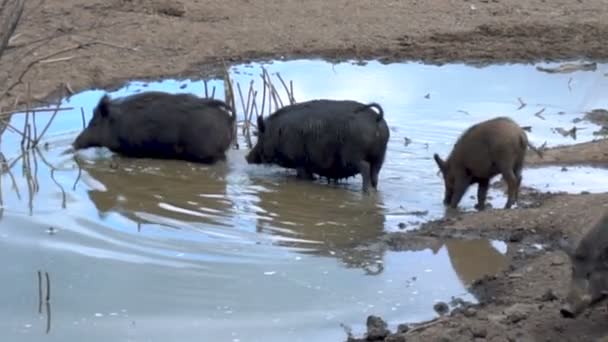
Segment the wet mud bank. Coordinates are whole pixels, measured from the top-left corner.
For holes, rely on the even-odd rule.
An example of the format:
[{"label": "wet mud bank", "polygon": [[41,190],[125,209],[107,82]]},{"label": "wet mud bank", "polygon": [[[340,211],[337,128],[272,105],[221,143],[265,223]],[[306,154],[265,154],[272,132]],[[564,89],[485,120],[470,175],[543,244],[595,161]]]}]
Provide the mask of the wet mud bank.
[{"label": "wet mud bank", "polygon": [[12,87],[2,107],[13,103],[30,82],[33,98],[42,98],[62,84],[69,83],[75,92],[94,86],[106,87],[118,80],[148,77],[153,78],[207,73],[209,64],[220,65],[263,58],[290,57],[321,57],[335,59],[356,58],[361,59],[380,58],[385,61],[418,60],[439,63],[451,61],[478,62],[521,62],[581,58],[608,59],[608,29],[604,2],[600,0],[547,2],[542,0],[528,1],[458,1],[446,3],[403,2],[370,3],[365,1],[345,2],[308,1],[304,4],[273,1],[262,5],[254,2],[181,0],[95,1],[70,0],[59,2],[27,2],[22,20],[0,64],[0,79],[4,85],[2,91]]},{"label": "wet mud bank", "polygon": [[[567,256],[559,247],[560,240],[578,241],[597,218],[608,209],[608,193],[588,193],[574,194],[541,192],[535,189],[522,188],[518,208],[510,210],[491,209],[480,212],[463,212],[447,214],[444,218],[423,223],[418,230],[386,234],[372,249],[385,249],[395,251],[430,248],[435,249],[445,241],[456,239],[467,240],[481,239],[501,240],[508,243],[506,267],[495,274],[482,276],[471,282],[469,289],[479,302],[474,304],[456,300],[448,305],[449,311],[428,322],[409,324],[405,321],[395,329],[389,330],[381,317],[370,316],[367,320],[367,333],[363,336],[349,336],[348,341],[588,341],[597,341],[608,336],[608,329],[605,324],[608,310],[604,301],[576,319],[566,319],[560,315],[559,310],[568,289],[571,266]],[[530,154],[528,166],[533,167],[545,164],[587,164],[608,165],[607,148],[608,139],[562,147],[544,150],[544,160]]]}]

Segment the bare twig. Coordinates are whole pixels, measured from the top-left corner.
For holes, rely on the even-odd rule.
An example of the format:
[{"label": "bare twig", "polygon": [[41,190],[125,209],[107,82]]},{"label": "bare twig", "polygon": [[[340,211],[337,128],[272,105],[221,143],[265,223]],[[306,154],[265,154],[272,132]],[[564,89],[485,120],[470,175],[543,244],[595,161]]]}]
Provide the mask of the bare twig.
[{"label": "bare twig", "polygon": [[57,105],[57,109],[54,111],[51,117],[44,128],[41,132],[39,137],[33,142],[33,147],[36,147],[41,139],[42,139],[47,130],[50,126],[58,112],[58,109],[61,103],[58,103]]},{"label": "bare twig", "polygon": [[64,85],[64,86],[67,91],[69,95],[73,95],[75,93],[71,86],[69,82],[66,82]]},{"label": "bare twig", "polygon": [[59,62],[68,61],[73,59],[77,56],[72,55],[72,56],[61,57],[57,58],[43,60],[38,63],[42,64],[49,64]]},{"label": "bare twig", "polygon": [[50,54],[42,58],[40,58],[30,62],[21,73],[18,77],[16,81],[11,84],[1,95],[0,93],[0,98],[5,96],[9,92],[17,86],[23,82],[23,78],[31,68],[37,64],[41,63],[43,61],[64,53],[70,51],[82,48],[84,46],[81,44],[73,46],[63,49]]},{"label": "bare twig", "polygon": [[517,109],[517,110],[521,110],[522,109],[527,105],[522,99],[518,97],[519,98],[517,98],[520,104],[520,105]]},{"label": "bare twig", "polygon": [[3,0],[0,7],[0,59],[4,51],[7,47],[10,39],[17,27],[23,13],[24,9],[25,0]]},{"label": "bare twig", "polygon": [[61,204],[62,209],[66,209],[66,193],[64,189],[59,182],[55,179],[54,174],[54,172],[57,170],[54,168],[52,168],[50,174],[50,176],[53,182],[60,188],[62,195],[62,206]]},{"label": "bare twig", "polygon": [[26,107],[25,116],[24,127],[23,131],[24,133],[22,137],[21,144],[21,148],[24,149],[25,147],[25,141],[27,137],[27,128],[29,116],[29,109],[31,108],[30,104],[31,92],[30,83],[27,83],[26,88]]},{"label": "bare twig", "polygon": [[[29,112],[34,113],[48,112],[63,111],[73,110],[75,108],[73,107],[62,107],[60,108],[45,108],[33,109],[29,109]],[[10,116],[14,114],[23,114],[26,112],[24,111],[13,110],[11,111],[0,111],[0,117]]]},{"label": "bare twig", "polygon": [[38,285],[38,296],[39,294],[38,301],[39,304],[38,311],[40,315],[42,312],[42,296],[43,298],[42,291],[42,278],[41,271],[39,270],[37,271]]},{"label": "bare twig", "polygon": [[535,116],[543,120],[545,120],[545,118],[541,115],[545,110],[547,108],[542,108],[542,109],[534,114],[534,116]]},{"label": "bare twig", "polygon": [[82,124],[82,128],[85,129],[86,126],[85,115],[83,107],[80,108]]},{"label": "bare twig", "polygon": [[45,272],[46,282],[46,302],[49,302],[50,300],[50,295],[51,291],[50,284],[50,278],[48,272]]},{"label": "bare twig", "polygon": [[409,335],[415,332],[427,329],[428,328],[437,324],[444,322],[446,320],[442,317],[440,317],[425,323],[418,325],[411,329],[407,331],[405,335]]},{"label": "bare twig", "polygon": [[[293,94],[293,88],[291,88],[291,93],[290,90],[279,73],[278,73],[276,74],[283,86],[287,94],[290,104],[294,104],[296,102],[294,97]],[[289,84],[292,85],[292,83]]]},{"label": "bare twig", "polygon": [[[110,47],[112,47],[120,49],[124,49],[136,52],[139,49],[126,46],[120,45],[104,41],[98,40],[89,41],[85,43],[85,42],[80,41],[77,39],[75,39],[76,41],[82,43],[80,44],[94,45],[94,44],[98,45],[102,45]],[[80,34],[74,36],[78,36],[89,39],[97,39],[93,37]]]}]

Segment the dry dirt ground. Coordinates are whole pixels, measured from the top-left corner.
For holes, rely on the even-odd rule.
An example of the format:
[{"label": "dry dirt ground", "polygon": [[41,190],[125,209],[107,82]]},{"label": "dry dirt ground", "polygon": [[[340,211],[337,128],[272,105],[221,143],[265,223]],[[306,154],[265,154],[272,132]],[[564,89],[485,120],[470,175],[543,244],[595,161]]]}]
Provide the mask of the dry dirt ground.
[{"label": "dry dirt ground", "polygon": [[[285,0],[251,1],[247,0],[33,0],[27,2],[25,12],[9,47],[0,60],[0,107],[5,109],[24,104],[27,83],[35,100],[42,101],[67,88],[78,91],[93,87],[109,87],[131,78],[147,79],[214,74],[222,64],[266,58],[323,57],[332,59],[375,58],[388,62],[409,59],[438,63],[453,61],[480,63],[588,58],[604,61],[608,55],[608,0],[445,0],[441,1]],[[477,281],[471,288],[480,298],[480,305],[460,309],[438,320],[406,332],[377,337],[386,341],[589,341],[608,334],[608,315],[605,307],[598,307],[579,319],[567,320],[560,318],[557,309],[567,287],[569,264],[564,254],[555,248],[557,240],[566,235],[576,239],[608,204],[608,194],[580,195],[545,194],[528,191],[521,195],[526,205],[518,209],[462,214],[429,223],[416,232],[387,235],[377,248],[402,249],[419,240],[456,237],[473,238],[481,236],[512,241],[522,247],[520,251],[509,251],[510,265],[503,273]],[[546,151],[543,160],[531,154],[528,159],[528,165],[555,164],[585,164],[608,165],[608,142],[600,141]],[[546,244],[542,253],[530,247],[533,242]]]}]

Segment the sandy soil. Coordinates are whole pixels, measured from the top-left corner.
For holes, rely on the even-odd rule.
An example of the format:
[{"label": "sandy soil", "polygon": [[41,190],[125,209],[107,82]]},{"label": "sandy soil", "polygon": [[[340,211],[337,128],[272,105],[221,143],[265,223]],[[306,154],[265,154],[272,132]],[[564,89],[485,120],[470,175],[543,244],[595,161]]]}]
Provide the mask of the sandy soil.
[{"label": "sandy soil", "polygon": [[[68,88],[77,91],[92,87],[109,87],[131,78],[147,79],[217,74],[222,64],[262,58],[321,57],[334,59],[377,58],[388,62],[406,59],[416,59],[438,63],[453,61],[476,63],[547,60],[581,58],[607,59],[608,55],[608,3],[604,0],[480,0],[419,1],[274,0],[262,1],[240,0],[63,0],[27,1],[27,8],[10,46],[0,61],[0,107],[5,108],[24,103],[26,85],[30,84],[32,97],[41,101]],[[504,273],[477,281],[471,289],[480,296],[481,305],[465,307],[424,326],[378,339],[388,341],[588,341],[608,334],[606,307],[598,307],[579,319],[567,320],[560,318],[557,309],[567,287],[569,264],[564,254],[555,248],[557,240],[564,236],[579,237],[594,217],[607,208],[608,194],[586,195],[542,194],[532,191],[522,193],[523,207],[516,209],[463,214],[428,223],[420,231],[388,235],[375,248],[401,249],[411,248],[411,244],[452,237],[473,238],[481,236],[511,241],[522,248],[509,252],[510,264]],[[587,164],[608,165],[608,140],[594,142],[546,151],[543,160],[530,153],[527,165],[558,164]],[[542,253],[530,246],[540,242],[546,246]]]}]

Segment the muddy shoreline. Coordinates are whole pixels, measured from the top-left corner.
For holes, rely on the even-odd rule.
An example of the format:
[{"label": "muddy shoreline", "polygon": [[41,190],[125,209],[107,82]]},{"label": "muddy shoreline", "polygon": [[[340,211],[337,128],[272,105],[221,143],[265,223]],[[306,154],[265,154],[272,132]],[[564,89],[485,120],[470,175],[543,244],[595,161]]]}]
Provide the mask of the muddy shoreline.
[{"label": "muddy shoreline", "polygon": [[[507,253],[509,261],[505,270],[495,275],[486,276],[475,281],[469,288],[478,300],[478,304],[462,303],[450,307],[451,313],[430,322],[413,324],[410,328],[405,321],[397,331],[390,332],[375,325],[368,324],[367,336],[349,336],[348,341],[384,341],[388,342],[413,341],[595,341],[608,335],[605,323],[608,308],[602,303],[575,320],[562,318],[559,313],[560,304],[568,288],[570,265],[567,256],[559,248],[560,240],[578,241],[594,221],[608,209],[608,193],[591,194],[585,193],[577,194],[547,193],[523,187],[518,208],[510,210],[491,209],[480,212],[461,212],[448,215],[444,218],[427,222],[416,230],[386,234],[381,241],[368,248],[394,251],[419,250],[426,248],[438,248],[443,241],[451,239],[477,239],[482,238],[505,241],[512,244]],[[608,151],[608,139],[544,150],[544,159],[539,159],[537,155],[530,153],[527,160],[528,168],[543,165],[593,165],[608,168],[608,154],[600,151]]]},{"label": "muddy shoreline", "polygon": [[[75,92],[93,88],[114,88],[131,79],[154,80],[165,77],[180,78],[205,78],[218,76],[226,65],[257,60],[304,58],[322,58],[335,61],[376,59],[382,62],[417,61],[434,64],[457,62],[479,65],[520,62],[524,63],[578,59],[608,60],[608,14],[604,0],[569,1],[523,0],[468,0],[448,2],[390,1],[380,3],[360,1],[257,2],[237,0],[219,1],[118,0],[106,1],[68,0],[29,2],[12,42],[0,61],[0,109],[22,108],[26,102],[26,85],[30,84],[32,103],[42,103],[62,96],[68,88]],[[554,246],[564,235],[576,240],[588,225],[608,204],[608,194],[548,194],[529,190],[522,194],[523,206],[507,211],[496,209],[480,213],[466,213],[426,223],[417,231],[388,234],[371,248],[394,250],[425,248],[443,239],[454,238],[473,239],[482,237],[512,242],[516,248],[509,251],[509,265],[504,272],[475,282],[470,290],[479,297],[480,304],[457,310],[437,321],[405,332],[376,337],[377,341],[591,341],[608,334],[606,305],[598,307],[576,320],[561,319],[557,307],[566,290],[569,268],[567,257]],[[583,165],[608,166],[608,139],[546,150],[542,159],[530,152],[526,167],[548,165]],[[544,246],[540,252],[535,243]]]}]

